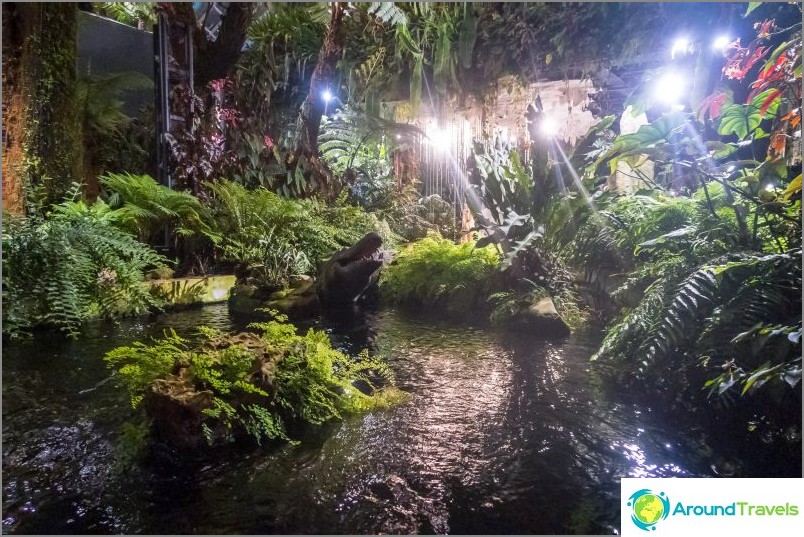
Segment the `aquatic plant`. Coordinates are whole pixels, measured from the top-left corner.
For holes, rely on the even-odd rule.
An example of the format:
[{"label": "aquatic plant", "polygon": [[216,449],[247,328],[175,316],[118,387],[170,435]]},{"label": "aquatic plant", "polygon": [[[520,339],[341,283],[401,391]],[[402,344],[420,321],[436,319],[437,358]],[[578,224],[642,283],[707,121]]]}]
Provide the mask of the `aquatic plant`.
[{"label": "aquatic plant", "polygon": [[431,236],[414,243],[403,249],[383,272],[380,279],[380,287],[383,298],[393,303],[421,306],[440,306],[453,313],[472,313],[476,308],[485,309],[486,300],[493,286],[492,278],[500,266],[499,254],[491,247],[477,248],[472,243],[456,244],[448,240]]},{"label": "aquatic plant", "polygon": [[[52,326],[71,336],[75,336],[81,324],[88,318],[131,312],[141,312],[156,304],[155,300],[141,284],[144,272],[150,268],[164,266],[167,260],[131,235],[119,229],[107,206],[100,204],[88,206],[81,202],[67,201],[57,205],[44,217],[39,210],[31,210],[27,217],[4,216],[3,239],[3,333],[12,337],[22,336],[33,327],[41,325]],[[72,193],[76,197],[81,185],[76,185]]]},{"label": "aquatic plant", "polygon": [[[130,395],[133,408],[144,406],[159,431],[178,446],[197,446],[202,439],[209,443],[249,436],[258,442],[277,440],[290,440],[288,426],[302,424],[318,425],[348,414],[387,406],[404,400],[404,394],[393,387],[393,372],[379,357],[371,357],[366,350],[354,358],[333,348],[326,332],[311,329],[303,335],[284,316],[274,313],[273,321],[249,325],[258,332],[228,334],[206,327],[199,327],[199,340],[194,344],[169,329],[162,338],[147,344],[139,342],[112,350],[104,358],[108,366],[117,370]],[[185,412],[179,421],[167,409],[181,406]]]}]

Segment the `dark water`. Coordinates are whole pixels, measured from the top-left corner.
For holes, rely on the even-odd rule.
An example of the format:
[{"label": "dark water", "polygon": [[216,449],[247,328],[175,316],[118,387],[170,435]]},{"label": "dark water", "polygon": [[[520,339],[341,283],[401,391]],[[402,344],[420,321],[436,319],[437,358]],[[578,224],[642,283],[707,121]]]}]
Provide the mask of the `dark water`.
[{"label": "dark water", "polygon": [[666,424],[651,406],[608,390],[600,375],[588,365],[595,343],[578,335],[563,344],[529,340],[431,319],[419,320],[390,310],[373,314],[361,321],[319,322],[342,348],[354,352],[366,346],[385,356],[396,372],[398,385],[413,394],[409,402],[393,409],[361,415],[309,432],[301,445],[269,449],[239,448],[196,461],[168,464],[149,458],[128,462],[120,431],[134,415],[100,358],[109,349],[173,327],[187,335],[200,323],[224,329],[242,328],[221,305],[148,319],[92,327],[76,342],[42,338],[3,349],[3,531],[10,533],[615,533],[619,522],[619,478],[625,476],[709,476],[716,454],[696,448],[695,442]]}]

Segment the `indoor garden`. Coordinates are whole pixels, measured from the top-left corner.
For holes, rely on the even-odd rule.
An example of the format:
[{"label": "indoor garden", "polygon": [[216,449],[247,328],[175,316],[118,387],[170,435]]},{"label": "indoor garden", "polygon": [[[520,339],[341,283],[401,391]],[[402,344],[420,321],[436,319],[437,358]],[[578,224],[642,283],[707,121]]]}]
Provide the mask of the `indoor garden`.
[{"label": "indoor garden", "polygon": [[296,3],[2,2],[2,435],[3,533],[620,534],[620,479],[634,477],[802,477],[802,141],[802,12],[800,3]]}]

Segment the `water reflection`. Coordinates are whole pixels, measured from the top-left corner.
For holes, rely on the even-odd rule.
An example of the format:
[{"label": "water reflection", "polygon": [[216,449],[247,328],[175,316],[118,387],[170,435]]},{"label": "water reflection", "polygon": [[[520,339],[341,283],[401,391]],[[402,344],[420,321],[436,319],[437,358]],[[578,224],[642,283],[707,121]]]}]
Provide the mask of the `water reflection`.
[{"label": "water reflection", "polygon": [[664,428],[649,407],[607,392],[604,384],[587,362],[593,347],[583,335],[559,344],[387,311],[373,313],[363,322],[345,319],[310,321],[328,330],[341,348],[355,353],[366,346],[386,357],[395,371],[399,386],[412,394],[409,403],[307,431],[302,445],[273,449],[233,448],[210,459],[168,464],[145,461],[132,466],[119,465],[120,428],[132,415],[124,395],[110,378],[99,357],[112,347],[161,332],[168,325],[187,335],[201,323],[224,329],[242,328],[249,319],[230,319],[223,305],[156,318],[91,328],[76,344],[45,340],[4,350],[5,389],[3,395],[4,530],[9,532],[244,533],[523,533],[612,532],[619,523],[619,477],[708,475],[708,465],[686,449],[669,449],[685,442],[673,429]]}]

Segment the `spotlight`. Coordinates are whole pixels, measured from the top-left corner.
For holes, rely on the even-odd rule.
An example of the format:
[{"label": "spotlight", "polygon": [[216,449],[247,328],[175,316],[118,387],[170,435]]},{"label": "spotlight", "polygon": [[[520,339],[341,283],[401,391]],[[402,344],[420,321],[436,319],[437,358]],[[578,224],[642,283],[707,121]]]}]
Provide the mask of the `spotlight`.
[{"label": "spotlight", "polygon": [[330,102],[333,97],[332,93],[328,90],[324,90],[322,94],[323,99],[326,103]]},{"label": "spotlight", "polygon": [[775,190],[775,186],[773,183],[769,183],[771,184],[766,185],[765,190],[769,192],[773,192]]},{"label": "spotlight", "polygon": [[668,105],[677,105],[685,93],[686,83],[683,77],[678,72],[665,72],[658,81],[654,89],[655,99]]},{"label": "spotlight", "polygon": [[541,133],[547,137],[553,137],[557,133],[558,127],[554,120],[546,116],[542,121],[540,127]]},{"label": "spotlight", "polygon": [[446,128],[442,129],[435,125],[433,125],[431,129],[428,129],[428,137],[432,146],[439,151],[446,151],[450,148],[451,142],[450,134]]},{"label": "spotlight", "polygon": [[713,43],[713,48],[720,51],[725,50],[728,45],[730,44],[731,40],[728,36],[722,35],[716,39]]},{"label": "spotlight", "polygon": [[674,43],[671,50],[671,58],[675,59],[676,55],[689,54],[693,52],[693,47],[692,43],[686,38],[678,38]]}]

